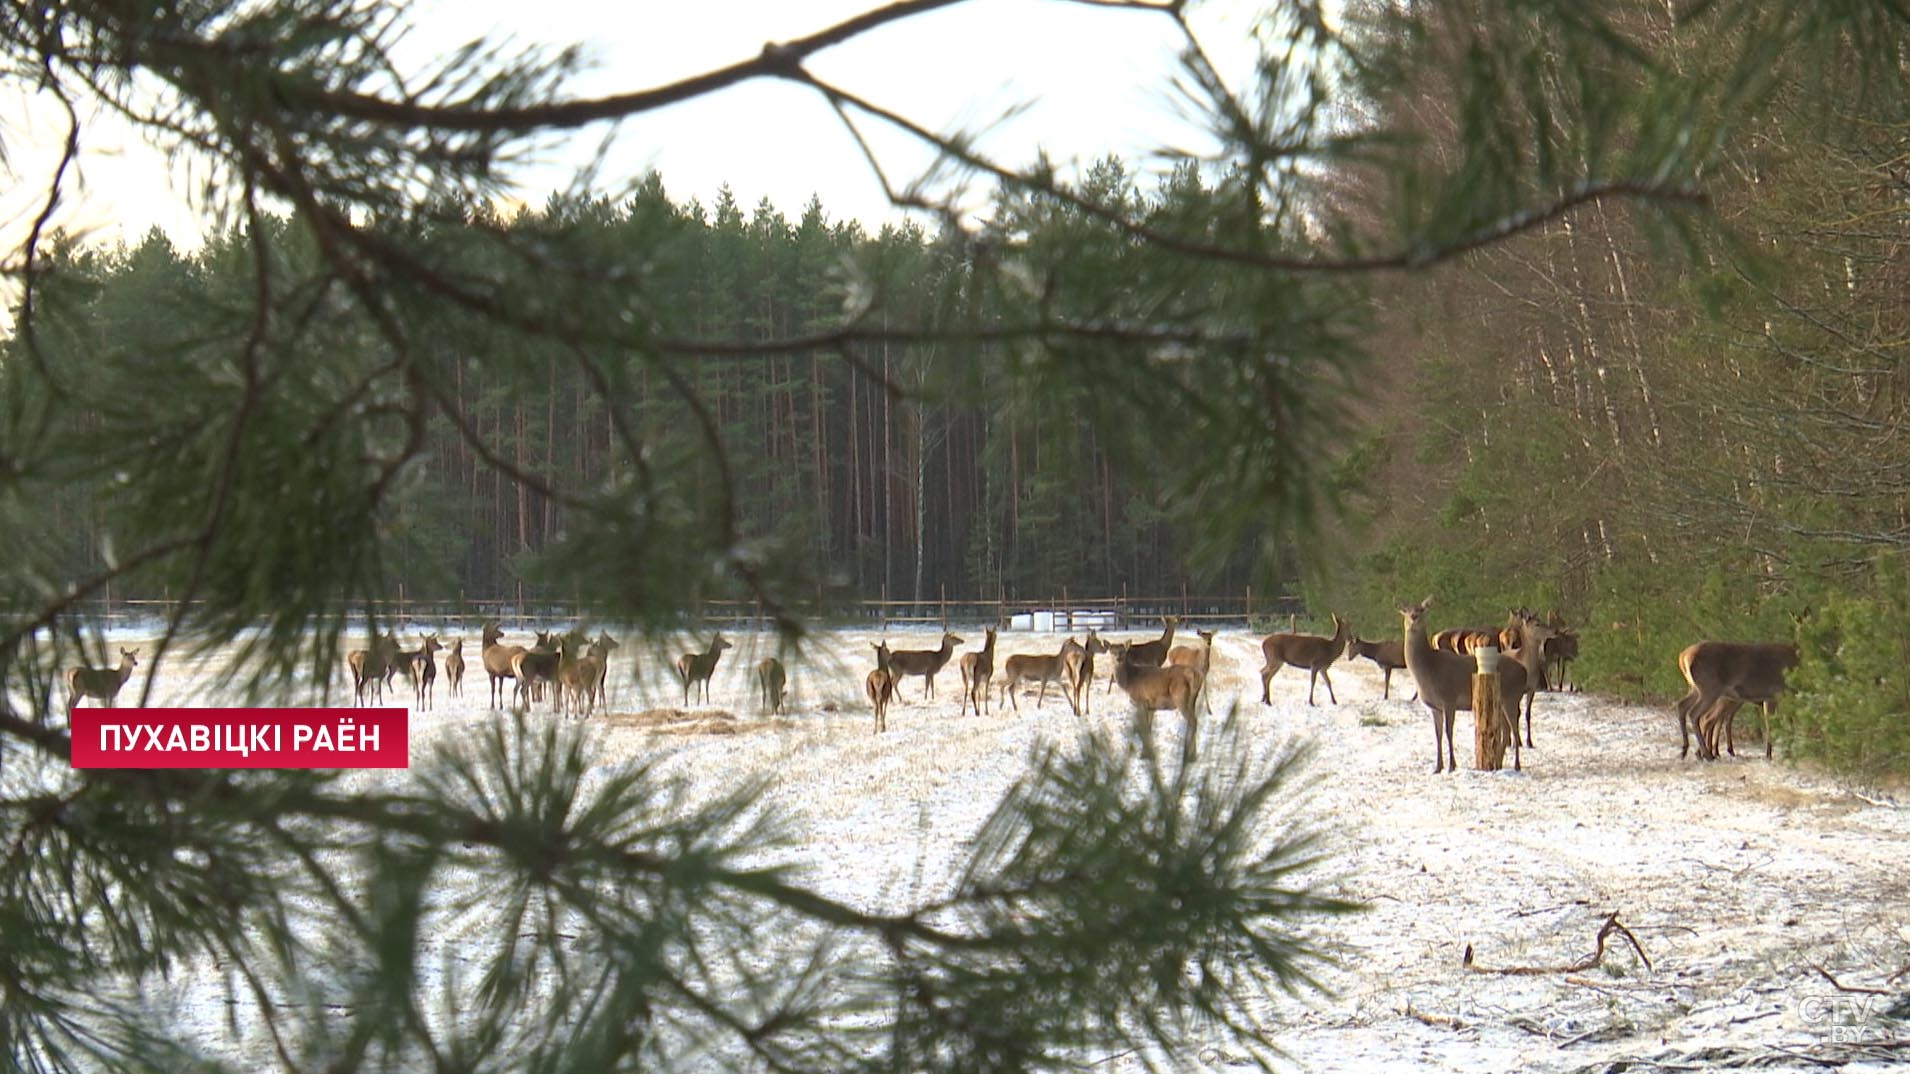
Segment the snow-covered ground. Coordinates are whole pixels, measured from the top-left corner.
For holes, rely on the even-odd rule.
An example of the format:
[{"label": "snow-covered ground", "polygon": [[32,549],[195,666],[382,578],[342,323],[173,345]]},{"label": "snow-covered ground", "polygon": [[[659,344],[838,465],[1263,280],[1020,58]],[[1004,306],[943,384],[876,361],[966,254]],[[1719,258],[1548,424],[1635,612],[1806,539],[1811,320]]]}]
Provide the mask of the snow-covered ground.
[{"label": "snow-covered ground", "polygon": [[[1679,759],[1675,716],[1584,695],[1541,695],[1524,772],[1470,772],[1471,718],[1459,719],[1461,772],[1433,776],[1431,723],[1405,672],[1393,676],[1394,701],[1381,701],[1379,673],[1365,660],[1333,667],[1339,703],[1308,707],[1306,673],[1287,668],[1274,679],[1272,706],[1260,705],[1258,636],[1222,634],[1212,678],[1217,709],[1238,701],[1250,737],[1310,741],[1316,750],[1308,810],[1332,833],[1340,893],[1367,904],[1366,912],[1323,923],[1339,963],[1325,975],[1332,992],[1265,1012],[1295,1066],[1312,1071],[1429,1070],[1589,1071],[1755,1065],[1760,1069],[1886,1068],[1910,1050],[1855,1051],[1844,1044],[1910,1037],[1910,1025],[1882,1016],[1892,999],[1836,991],[1815,965],[1847,984],[1873,986],[1910,965],[1910,813],[1881,796],[1743,749],[1746,757],[1710,764]],[[944,883],[959,869],[968,843],[1041,739],[1076,735],[1080,726],[1053,689],[1039,712],[1030,693],[1020,709],[960,716],[959,654],[977,648],[982,631],[957,628],[969,641],[941,674],[933,703],[911,678],[878,737],[861,692],[875,632],[827,633],[816,649],[842,663],[792,666],[786,717],[759,715],[753,669],[765,643],[745,635],[717,668],[710,704],[682,707],[680,689],[652,652],[624,649],[613,658],[611,711],[596,718],[613,757],[653,757],[720,792],[740,774],[769,774],[770,807],[805,827],[809,882],[836,898],[893,906]],[[414,756],[492,719],[472,636],[463,698],[450,699],[441,680],[435,709],[411,717]],[[1597,969],[1524,975],[1486,974],[1461,967],[1469,945],[1480,967],[1568,966],[1589,953],[1600,924],[1613,912],[1642,944],[1651,968],[1615,941]],[[216,667],[171,664],[155,687],[155,704],[206,703]],[[1003,632],[996,656],[1055,652],[1062,635]],[[1126,727],[1129,710],[1097,686],[1092,721]],[[1164,713],[1155,723],[1165,754],[1178,755],[1179,719]],[[934,648],[935,632],[889,632],[892,646]],[[1214,1047],[1201,1052],[1209,1069],[1227,1069],[1236,1057]],[[1132,1058],[1110,1057],[1095,1070],[1139,1069]]]}]

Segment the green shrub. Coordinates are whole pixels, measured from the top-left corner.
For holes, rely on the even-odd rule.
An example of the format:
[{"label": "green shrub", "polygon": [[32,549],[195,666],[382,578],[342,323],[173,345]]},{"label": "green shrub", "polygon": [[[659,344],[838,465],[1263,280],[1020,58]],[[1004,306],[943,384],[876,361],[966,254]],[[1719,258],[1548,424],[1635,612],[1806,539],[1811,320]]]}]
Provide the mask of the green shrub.
[{"label": "green shrub", "polygon": [[1793,755],[1816,759],[1837,768],[1869,774],[1910,773],[1910,607],[1910,586],[1906,585],[1903,566],[1893,557],[1878,562],[1873,596],[1832,596],[1799,624],[1800,666],[1789,677],[1793,696],[1782,706],[1779,733]]}]

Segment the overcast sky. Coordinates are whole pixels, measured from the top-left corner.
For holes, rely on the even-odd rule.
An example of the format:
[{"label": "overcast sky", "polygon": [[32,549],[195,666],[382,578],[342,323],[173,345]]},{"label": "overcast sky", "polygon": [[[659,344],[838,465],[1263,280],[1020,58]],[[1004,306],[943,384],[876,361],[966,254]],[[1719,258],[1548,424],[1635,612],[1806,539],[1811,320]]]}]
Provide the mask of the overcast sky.
[{"label": "overcast sky", "polygon": [[[1165,16],[1050,0],[971,0],[897,23],[817,54],[809,64],[817,75],[939,131],[987,132],[980,146],[1008,164],[1025,164],[1043,147],[1058,162],[1088,163],[1112,151],[1140,165],[1162,147],[1205,152],[1211,146],[1198,127],[1186,122],[1171,87],[1182,41]],[[709,201],[726,181],[747,211],[766,195],[792,219],[815,193],[833,220],[857,218],[872,226],[894,217],[875,178],[838,118],[815,93],[780,81],[759,80],[626,121],[617,129],[600,185],[615,187],[654,167],[675,199]],[[881,5],[877,0],[648,0],[615,4],[592,0],[419,0],[401,59],[422,62],[482,35],[541,45],[582,44],[591,69],[572,86],[578,97],[645,89],[755,56],[766,42],[795,38]],[[188,209],[180,180],[141,139],[104,121],[88,125],[79,196],[63,206],[63,221],[106,241],[137,238],[155,224],[189,247],[204,225]],[[42,108],[24,140],[15,131],[8,148],[14,179],[0,196],[0,216],[12,241],[37,210],[64,121]],[[1206,48],[1238,83],[1252,70],[1254,18],[1268,0],[1206,0],[1191,15]],[[611,129],[581,131],[575,143],[522,177],[520,196],[532,205],[565,185]],[[885,134],[875,144],[892,181],[901,186],[926,168],[930,157],[902,139]]]}]

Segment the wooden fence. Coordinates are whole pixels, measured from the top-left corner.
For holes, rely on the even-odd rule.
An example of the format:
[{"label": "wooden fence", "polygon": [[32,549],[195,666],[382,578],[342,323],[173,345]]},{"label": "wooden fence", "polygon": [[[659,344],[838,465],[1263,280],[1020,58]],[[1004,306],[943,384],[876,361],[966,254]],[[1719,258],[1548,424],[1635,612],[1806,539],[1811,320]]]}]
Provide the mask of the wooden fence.
[{"label": "wooden fence", "polygon": [[[882,598],[838,601],[800,609],[805,614],[825,622],[875,623],[884,626],[980,624],[1004,628],[1073,631],[1091,627],[1122,630],[1158,627],[1166,616],[1179,616],[1185,628],[1281,623],[1306,613],[1303,603],[1295,596],[1256,594],[1251,588],[1240,594],[1148,596],[1077,596],[1066,591],[1043,598],[998,598],[950,597],[944,592],[930,601]],[[380,619],[396,624],[454,624],[499,619],[509,631],[530,624],[562,623],[601,618],[578,602],[552,601],[410,599],[400,598],[370,603]],[[178,602],[158,599],[121,599],[83,602],[77,610],[88,621],[107,628],[133,628],[166,622],[175,612]],[[768,628],[770,619],[755,602],[713,600],[683,617],[686,627],[725,626],[735,629]]]}]

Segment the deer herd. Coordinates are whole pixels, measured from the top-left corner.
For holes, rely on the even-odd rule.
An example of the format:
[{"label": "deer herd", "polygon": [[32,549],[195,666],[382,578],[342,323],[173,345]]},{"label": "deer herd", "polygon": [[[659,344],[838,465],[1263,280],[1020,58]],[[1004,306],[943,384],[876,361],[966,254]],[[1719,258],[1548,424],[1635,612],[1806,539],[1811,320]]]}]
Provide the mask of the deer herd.
[{"label": "deer herd", "polygon": [[[1477,652],[1497,648],[1501,709],[1508,721],[1515,768],[1522,767],[1522,748],[1534,748],[1532,703],[1540,691],[1565,688],[1578,649],[1577,636],[1556,617],[1515,609],[1503,628],[1428,629],[1430,598],[1398,606],[1404,626],[1400,640],[1364,641],[1336,614],[1331,636],[1279,631],[1262,639],[1261,702],[1270,705],[1272,678],[1287,666],[1308,672],[1308,705],[1317,705],[1317,687],[1324,683],[1331,703],[1339,703],[1329,671],[1338,660],[1366,658],[1382,670],[1384,698],[1390,699],[1392,672],[1405,669],[1434,720],[1434,773],[1457,770],[1453,729],[1458,711],[1471,711]],[[1198,630],[1200,645],[1174,645],[1181,619],[1167,615],[1160,637],[1110,643],[1091,628],[1083,641],[1068,636],[1055,653],[1012,653],[1000,661],[999,701],[991,702],[998,630],[990,626],[981,647],[961,658],[962,712],[980,716],[1005,703],[1018,712],[1023,687],[1038,686],[1036,709],[1042,708],[1052,685],[1077,717],[1089,715],[1098,654],[1113,656],[1108,689],[1126,692],[1138,715],[1143,747],[1150,750],[1153,713],[1173,710],[1184,720],[1183,754],[1194,758],[1200,708],[1213,712],[1207,686],[1213,670],[1215,633]],[[1702,641],[1681,651],[1676,663],[1689,689],[1676,703],[1683,757],[1688,757],[1695,737],[1699,759],[1716,760],[1722,749],[1735,757],[1732,719],[1746,703],[1762,709],[1766,758],[1772,755],[1770,720],[1800,653],[1793,643]],[[538,632],[530,645],[507,644],[498,621],[483,623],[478,659],[489,678],[491,707],[504,708],[508,682],[512,707],[525,708],[548,697],[553,710],[586,717],[607,705],[608,663],[619,643],[608,634]],[[386,690],[400,674],[408,680],[415,709],[432,709],[441,651],[449,695],[461,696],[465,662],[462,638],[446,646],[431,632],[409,651],[390,633],[345,656],[356,704],[382,704]],[[936,678],[965,640],[946,629],[934,649],[890,649],[886,640],[874,644],[876,666],[864,681],[877,733],[886,731],[888,706],[902,698],[904,680],[920,676],[922,701],[934,699]],[[124,649],[115,668],[73,667],[66,672],[68,714],[88,697],[110,708],[137,665],[138,649]],[[711,682],[723,653],[734,645],[717,632],[705,650],[683,654],[673,666],[686,708],[694,694],[708,703]],[[754,668],[759,700],[765,713],[782,713],[789,679],[783,663],[770,656]]]}]

